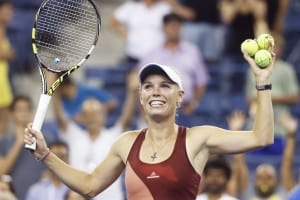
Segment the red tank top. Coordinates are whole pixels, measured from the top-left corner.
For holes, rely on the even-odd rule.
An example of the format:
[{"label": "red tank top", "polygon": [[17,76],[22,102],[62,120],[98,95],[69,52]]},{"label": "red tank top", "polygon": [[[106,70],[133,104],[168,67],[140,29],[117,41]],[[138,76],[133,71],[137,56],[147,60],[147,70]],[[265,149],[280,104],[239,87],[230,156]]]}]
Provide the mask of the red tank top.
[{"label": "red tank top", "polygon": [[159,163],[151,164],[142,162],[139,158],[140,149],[145,137],[147,129],[144,129],[137,137],[130,151],[127,159],[125,177],[125,182],[127,190],[127,196],[128,200],[152,200],[150,199],[159,200],[195,200],[197,195],[201,177],[194,169],[188,158],[186,150],[186,127],[179,126],[178,134],[173,151],[170,157]]}]

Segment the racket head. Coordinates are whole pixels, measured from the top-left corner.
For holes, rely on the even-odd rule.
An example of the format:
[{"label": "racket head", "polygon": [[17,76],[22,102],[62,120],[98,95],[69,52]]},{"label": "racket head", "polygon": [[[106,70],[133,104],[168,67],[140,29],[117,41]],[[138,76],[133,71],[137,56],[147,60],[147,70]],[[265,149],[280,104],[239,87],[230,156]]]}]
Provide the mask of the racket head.
[{"label": "racket head", "polygon": [[32,31],[32,46],[35,57],[40,66],[45,68],[50,71],[57,73],[67,71],[75,66],[79,67],[87,60],[94,48],[98,40],[99,34],[101,27],[101,18],[98,10],[95,4],[92,0],[44,0],[36,14]]}]

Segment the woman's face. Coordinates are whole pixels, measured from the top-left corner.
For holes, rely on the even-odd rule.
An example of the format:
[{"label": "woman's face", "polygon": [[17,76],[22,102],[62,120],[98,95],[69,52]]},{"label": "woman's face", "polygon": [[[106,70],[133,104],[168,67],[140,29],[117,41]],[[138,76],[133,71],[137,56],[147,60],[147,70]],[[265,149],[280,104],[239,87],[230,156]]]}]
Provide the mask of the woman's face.
[{"label": "woman's face", "polygon": [[181,102],[183,97],[183,93],[176,84],[172,82],[166,77],[162,75],[154,74],[148,76],[145,80],[141,87],[140,92],[140,101],[143,107],[146,114],[150,116],[165,116],[174,115],[175,118],[176,109]]}]

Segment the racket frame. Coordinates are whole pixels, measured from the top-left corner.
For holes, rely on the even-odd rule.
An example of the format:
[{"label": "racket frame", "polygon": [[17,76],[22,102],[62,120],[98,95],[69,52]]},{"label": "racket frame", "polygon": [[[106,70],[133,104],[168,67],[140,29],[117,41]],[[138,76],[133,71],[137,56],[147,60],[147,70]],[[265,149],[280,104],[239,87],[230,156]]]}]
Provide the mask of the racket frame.
[{"label": "racket frame", "polygon": [[[97,29],[94,40],[93,44],[85,57],[76,65],[65,71],[54,70],[49,68],[45,65],[42,62],[38,55],[38,51],[36,37],[36,30],[38,18],[40,13],[48,1],[54,1],[52,0],[44,0],[42,3],[35,16],[34,23],[32,30],[32,48],[34,56],[37,62],[42,84],[41,86],[42,90],[39,101],[38,106],[34,118],[32,126],[34,130],[40,131],[45,118],[50,101],[53,94],[56,89],[57,89],[67,76],[70,76],[75,70],[79,69],[82,64],[89,58],[96,45],[98,40],[101,27],[101,17],[97,7],[93,0],[86,0],[91,3],[95,10],[97,17]],[[56,80],[55,82],[51,84],[49,90],[47,90],[47,85],[45,73],[43,69],[57,74],[61,74]],[[34,151],[36,148],[36,141],[34,141],[32,145],[25,144],[25,148]]]}]

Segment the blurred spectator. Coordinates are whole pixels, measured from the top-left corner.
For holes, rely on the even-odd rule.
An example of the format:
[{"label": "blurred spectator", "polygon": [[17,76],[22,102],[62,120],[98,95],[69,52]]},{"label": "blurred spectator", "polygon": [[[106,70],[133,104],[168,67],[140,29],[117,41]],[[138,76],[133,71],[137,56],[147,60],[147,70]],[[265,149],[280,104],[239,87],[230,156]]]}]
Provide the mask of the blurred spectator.
[{"label": "blurred spectator", "polygon": [[[48,173],[46,177],[44,177],[39,181],[31,186],[28,191],[26,196],[26,200],[42,200],[40,199],[47,200],[64,200],[64,198],[68,190],[68,187],[61,182],[51,171],[48,171]],[[68,163],[68,147],[66,143],[59,141],[58,141],[51,143],[49,146],[52,152],[62,160],[67,163]]]},{"label": "blurred spectator", "polygon": [[[148,63],[161,63],[172,67],[178,71],[184,83],[183,87],[185,92],[184,99],[182,103],[179,116],[177,118],[180,124],[190,126],[190,118],[197,108],[200,100],[204,93],[209,80],[209,76],[208,74],[200,52],[198,48],[194,45],[188,42],[181,40],[181,36],[180,38],[182,18],[175,14],[171,13],[164,16],[163,21],[164,26],[163,28],[165,36],[165,40],[163,44],[156,48],[140,60],[138,67],[139,68],[143,66]],[[132,73],[133,77],[128,80],[131,82],[136,82],[136,87],[138,87],[137,70],[136,68]]]},{"label": "blurred spectator", "polygon": [[235,61],[243,62],[241,51],[240,48],[241,43],[246,39],[250,38],[254,38],[262,33],[268,33],[269,29],[266,20],[267,5],[265,0],[221,0],[219,8],[220,8],[221,18],[224,24],[228,27],[226,35],[226,43],[225,47],[226,57],[229,57]]},{"label": "blurred spectator", "polygon": [[17,73],[31,72],[35,64],[34,57],[32,53],[31,38],[31,34],[33,22],[34,17],[37,11],[43,0],[11,0],[14,6],[14,14],[11,22],[8,28],[8,35],[16,52],[17,59],[16,59],[11,63],[13,76]]},{"label": "blurred spectator", "polygon": [[280,169],[280,181],[277,176],[277,172],[275,167],[270,164],[264,163],[261,164],[256,168],[253,186],[251,182],[249,170],[246,164],[245,159],[243,154],[237,155],[240,157],[234,160],[235,169],[237,174],[238,179],[236,179],[237,190],[240,194],[242,198],[240,199],[269,200],[287,200],[287,194],[295,185],[295,180],[294,180],[292,163],[294,155],[295,145],[295,133],[297,129],[297,120],[293,119],[289,114],[286,113],[281,116],[280,120],[287,133],[286,143]]},{"label": "blurred spectator", "polygon": [[59,88],[59,92],[60,92],[62,98],[63,108],[67,116],[72,119],[76,119],[77,118],[80,111],[82,105],[85,100],[89,98],[94,98],[101,102],[105,107],[105,108],[108,112],[116,108],[117,104],[117,102],[112,96],[109,92],[106,91],[101,89],[98,89],[81,84],[75,83],[75,81],[69,77],[67,77],[64,81]]},{"label": "blurred spectator", "polygon": [[296,141],[296,134],[298,126],[298,120],[287,114],[284,114],[281,118],[281,122],[287,133],[287,137],[284,150],[282,164],[281,173],[282,183],[285,187],[290,193],[288,199],[289,200],[296,200],[300,199],[300,183],[299,181],[297,185],[297,180],[294,175],[295,170],[294,170],[293,166],[293,162],[295,157]]},{"label": "blurred spectator", "polygon": [[[274,49],[276,55],[276,59],[274,67],[271,78],[272,88],[272,99],[274,116],[275,126],[275,139],[274,144],[261,150],[255,151],[257,153],[277,154],[281,154],[283,150],[284,143],[284,139],[286,135],[286,132],[282,126],[279,119],[282,113],[290,113],[290,106],[299,102],[299,93],[298,82],[295,70],[289,63],[284,62],[281,58],[282,51],[284,44],[283,38],[278,35],[274,35],[276,43]],[[247,74],[246,87],[246,95],[249,101],[250,105],[255,106],[256,92],[254,78],[251,72],[249,70]],[[249,122],[250,126],[253,123],[253,119],[250,118]]]},{"label": "blurred spectator", "polygon": [[267,22],[271,32],[275,34],[283,34],[285,25],[284,23],[286,18],[286,16],[288,9],[290,0],[266,0],[267,4]]},{"label": "blurred spectator", "polygon": [[4,174],[6,175],[0,175],[0,200],[17,200],[11,176]]},{"label": "blurred spectator", "polygon": [[[29,186],[39,180],[41,174],[45,168],[42,164],[32,159],[30,153],[23,148],[23,137],[24,131],[28,123],[32,121],[32,113],[33,107],[32,102],[30,98],[26,96],[17,96],[14,100],[11,106],[11,110],[13,122],[11,133],[4,135],[0,140],[0,175],[3,174],[10,173],[14,181],[14,184],[18,198],[21,200],[25,199],[25,195]],[[48,138],[47,134],[45,138]]]},{"label": "blurred spectator", "polygon": [[12,17],[13,11],[13,6],[9,0],[0,0],[0,135],[6,132],[7,128],[9,112],[9,106],[12,102],[13,96],[10,84],[9,73],[9,68],[8,61],[13,59],[15,56],[14,50],[11,48],[10,43],[8,39],[6,34],[7,30],[7,26],[10,21]]},{"label": "blurred spectator", "polygon": [[184,12],[181,7],[176,0],[140,0],[136,1],[130,0],[122,4],[114,13],[114,15],[111,20],[111,25],[112,29],[120,35],[126,42],[125,57],[125,63],[127,63],[131,66],[136,66],[137,62],[145,55],[150,51],[163,43],[162,20],[163,16],[172,11],[180,13]]},{"label": "blurred spectator", "polygon": [[223,51],[224,45],[224,28],[221,23],[219,11],[218,6],[219,0],[203,0],[199,1],[191,0],[183,0],[182,3],[190,13],[181,16],[186,20],[183,27],[183,38],[197,45],[200,49],[203,54],[204,60],[208,62],[214,62],[219,60]]},{"label": "blurred spectator", "polygon": [[[110,147],[115,140],[128,126],[134,105],[132,104],[135,92],[134,94],[129,88],[127,93],[129,102],[131,105],[125,102],[124,110],[118,121],[116,122],[114,126],[108,129],[104,127],[104,125],[106,118],[106,110],[105,106],[95,99],[86,99],[82,105],[79,120],[85,129],[83,129],[71,120],[65,117],[62,109],[60,93],[59,92],[54,95],[53,102],[56,117],[60,130],[60,135],[68,145],[70,149],[70,165],[76,168],[87,171],[93,171],[97,164],[103,160],[109,151]],[[94,199],[114,199],[116,200],[123,199],[122,187],[120,178],[118,178],[113,185],[106,190]]]},{"label": "blurred spectator", "polygon": [[202,194],[201,192],[197,197],[197,200],[216,200],[214,199],[223,200],[237,200],[236,198],[231,196],[226,193],[227,185],[229,182],[232,173],[231,168],[225,158],[216,158],[209,160],[205,166],[203,176],[203,182],[204,186]]},{"label": "blurred spectator", "polygon": [[63,200],[86,200],[84,197],[77,193],[71,190],[69,190],[65,196],[65,199]]}]

